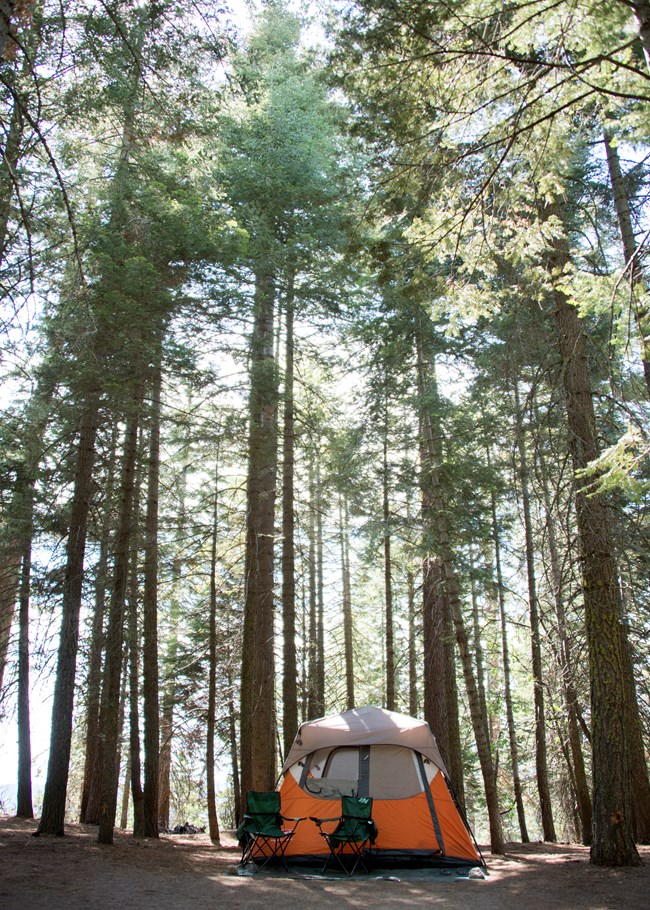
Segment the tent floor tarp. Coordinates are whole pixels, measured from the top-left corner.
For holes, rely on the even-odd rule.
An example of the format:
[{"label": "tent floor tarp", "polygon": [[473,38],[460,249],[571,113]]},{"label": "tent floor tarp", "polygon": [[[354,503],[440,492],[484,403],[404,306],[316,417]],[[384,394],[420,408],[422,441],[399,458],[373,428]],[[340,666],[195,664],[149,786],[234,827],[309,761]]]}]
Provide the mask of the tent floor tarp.
[{"label": "tent floor tarp", "polygon": [[328,869],[325,873],[321,873],[322,865],[292,864],[287,872],[281,865],[273,866],[266,864],[263,869],[251,868],[252,863],[244,867],[237,867],[237,875],[247,877],[259,876],[300,880],[345,881],[351,882],[364,881],[427,882],[451,882],[463,880],[478,880],[485,879],[487,875],[485,868],[467,865],[432,866],[407,866],[373,865],[369,873],[357,872],[349,878],[343,871]]}]

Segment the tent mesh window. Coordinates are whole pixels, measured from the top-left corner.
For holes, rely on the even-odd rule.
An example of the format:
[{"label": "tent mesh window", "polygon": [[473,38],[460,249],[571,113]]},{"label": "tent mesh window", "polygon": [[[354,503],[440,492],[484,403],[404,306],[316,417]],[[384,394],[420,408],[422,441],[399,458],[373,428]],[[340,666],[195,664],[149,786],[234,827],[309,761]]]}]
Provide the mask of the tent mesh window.
[{"label": "tent mesh window", "polygon": [[304,764],[300,784],[304,790],[323,799],[340,799],[342,795],[355,796],[380,796],[385,799],[406,799],[423,792],[423,783],[414,752],[408,748],[390,745],[374,745],[370,747],[359,746],[317,750]]}]

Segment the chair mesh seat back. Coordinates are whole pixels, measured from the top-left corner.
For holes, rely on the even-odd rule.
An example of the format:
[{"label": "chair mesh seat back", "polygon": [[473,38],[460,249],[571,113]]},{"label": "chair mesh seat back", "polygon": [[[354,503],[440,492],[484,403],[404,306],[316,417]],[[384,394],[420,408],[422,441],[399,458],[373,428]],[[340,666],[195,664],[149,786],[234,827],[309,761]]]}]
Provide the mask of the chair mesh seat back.
[{"label": "chair mesh seat back", "polygon": [[245,818],[237,833],[240,841],[248,835],[264,835],[272,837],[282,836],[281,797],[279,791],[262,792],[256,791],[249,791],[247,795],[247,809]]},{"label": "chair mesh seat back", "polygon": [[357,842],[369,840],[374,843],[377,832],[376,827],[371,818],[373,802],[371,797],[358,797],[342,796],[342,819],[336,829],[331,836],[339,842]]}]

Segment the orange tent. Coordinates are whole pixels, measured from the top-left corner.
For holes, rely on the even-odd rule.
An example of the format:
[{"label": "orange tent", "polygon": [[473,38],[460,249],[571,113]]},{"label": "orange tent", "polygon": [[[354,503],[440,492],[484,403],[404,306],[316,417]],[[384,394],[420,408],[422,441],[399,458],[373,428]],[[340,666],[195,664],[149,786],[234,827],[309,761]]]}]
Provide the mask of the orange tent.
[{"label": "orange tent", "polygon": [[442,863],[484,864],[462,812],[448,784],[447,774],[434,738],[427,723],[405,715],[367,706],[302,724],[283,768],[284,779],[280,787],[283,816],[308,818],[299,826],[286,852],[289,858],[324,856],[327,852],[323,839],[309,817],[330,818],[340,814],[342,795],[373,797],[373,816],[379,832],[372,854],[389,859],[421,858]]}]

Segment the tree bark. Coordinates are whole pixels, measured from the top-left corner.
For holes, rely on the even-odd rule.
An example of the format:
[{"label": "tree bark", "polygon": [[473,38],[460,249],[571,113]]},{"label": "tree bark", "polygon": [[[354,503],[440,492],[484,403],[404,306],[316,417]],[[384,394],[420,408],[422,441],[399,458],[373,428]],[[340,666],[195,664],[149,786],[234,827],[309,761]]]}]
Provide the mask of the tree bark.
[{"label": "tree bark", "polygon": [[276,419],[278,395],[277,368],[273,352],[274,326],[275,282],[272,272],[260,270],[256,275],[254,328],[251,343],[251,368],[249,418],[249,458],[247,492],[247,519],[245,574],[245,596],[241,688],[241,780],[243,796],[250,790],[271,790],[275,782],[274,666],[274,616],[273,583],[275,530],[274,526],[277,464],[277,428]]},{"label": "tree bark", "polygon": [[415,575],[410,567],[406,570],[407,586],[408,610],[408,668],[409,690],[409,714],[416,717],[418,713],[418,693],[417,682],[418,678],[416,632],[415,589]]},{"label": "tree bark", "polygon": [[215,753],[217,650],[217,557],[219,502],[218,494],[219,476],[219,442],[217,441],[214,476],[214,499],[211,538],[210,572],[209,625],[209,658],[208,699],[206,740],[206,773],[207,805],[210,839],[216,846],[220,845],[220,836],[216,806],[215,767]]},{"label": "tree bark", "polygon": [[[165,829],[170,827],[171,781],[172,750],[174,731],[174,719],[176,707],[176,687],[177,660],[179,644],[179,628],[181,620],[180,600],[184,574],[182,552],[187,519],[186,502],[188,465],[185,460],[182,465],[180,479],[178,483],[178,522],[176,532],[176,551],[172,566],[172,587],[170,601],[168,630],[164,662],[163,691],[160,715],[160,739],[158,787],[158,828]],[[188,449],[191,440],[185,438],[184,451]],[[151,569],[157,568],[157,559],[155,566],[152,559]]]},{"label": "tree bark", "polygon": [[14,186],[16,179],[16,168],[20,159],[20,148],[23,136],[24,126],[24,120],[22,112],[22,100],[14,96],[11,116],[6,136],[5,144],[0,161],[0,262],[3,262],[8,248],[9,240],[8,232],[11,213],[11,203],[14,192]]},{"label": "tree bark", "polygon": [[519,767],[519,758],[512,697],[509,646],[508,640],[503,577],[501,563],[501,546],[497,518],[495,491],[491,491],[491,511],[497,595],[499,608],[504,684],[504,698],[505,704],[512,773],[513,786],[517,815],[522,843],[529,843]]},{"label": "tree bark", "polygon": [[51,376],[44,374],[39,376],[36,390],[26,409],[21,436],[18,442],[22,457],[14,490],[0,526],[0,691],[3,683],[11,631],[19,588],[23,554],[27,543],[26,533],[32,534],[36,478],[41,457],[43,436],[49,418],[50,406],[55,389],[55,383]]},{"label": "tree bark", "polygon": [[145,538],[143,607],[143,703],[144,725],[144,788],[143,795],[144,837],[158,838],[160,760],[158,634],[158,515],[160,472],[160,437],[162,370],[162,331],[157,330],[154,353],[154,362],[151,379],[151,405],[150,410],[147,497],[144,534]]},{"label": "tree bark", "polygon": [[18,675],[18,761],[17,804],[16,815],[21,818],[30,819],[34,817],[32,796],[29,674],[30,655],[29,646],[29,617],[32,552],[32,530],[27,528],[22,560],[19,605],[19,646]]},{"label": "tree bark", "polygon": [[[639,865],[640,861],[634,842],[630,785],[628,716],[630,692],[626,684],[624,634],[618,575],[607,505],[603,494],[596,491],[589,494],[588,481],[576,474],[574,481],[576,513],[581,557],[592,710],[593,789],[593,839],[591,847],[591,862],[598,865],[613,866]],[[572,459],[575,472],[585,469],[599,454],[596,426],[583,323],[559,284],[570,257],[566,237],[550,241],[548,268],[551,278],[558,346],[562,364],[562,378]],[[564,224],[562,207],[556,202],[546,206],[542,218],[554,215]]]},{"label": "tree bark", "polygon": [[117,425],[113,429],[105,485],[104,510],[99,543],[99,556],[95,572],[95,595],[86,684],[86,733],[84,771],[80,812],[80,822],[85,823],[98,823],[98,815],[92,819],[88,813],[93,778],[96,772],[101,701],[102,661],[104,646],[104,621],[108,572],[108,555],[113,517],[112,513],[115,466],[117,450]]},{"label": "tree bark", "polygon": [[440,709],[440,724],[446,717],[443,736],[447,751],[443,756],[454,787],[462,802],[464,798],[464,780],[458,709],[458,692],[456,679],[455,626],[450,591],[445,579],[447,571],[452,577],[451,590],[457,590],[457,583],[451,561],[451,551],[447,551],[448,567],[444,568],[443,542],[449,538],[438,466],[442,463],[441,429],[439,423],[440,406],[435,374],[435,362],[429,352],[422,317],[418,316],[416,340],[417,356],[417,378],[419,401],[419,447],[423,529],[428,555],[423,562],[423,610],[434,608],[439,612],[435,635],[439,638],[438,653],[429,672],[440,677],[439,683],[425,678],[425,685],[441,686],[439,698],[444,698],[444,712]]},{"label": "tree bark", "polygon": [[386,399],[384,417],[382,489],[383,511],[384,588],[385,596],[385,616],[386,698],[386,708],[392,711],[396,710],[395,657],[393,603],[391,550],[391,524],[389,490],[388,439],[388,404]]},{"label": "tree bark", "polygon": [[[439,411],[439,406],[434,364],[425,355],[424,340],[418,332],[418,385],[423,409],[422,416],[422,427],[425,449],[429,456],[427,481],[431,498],[431,505],[436,524],[435,529],[443,577],[444,589],[450,608],[460,655],[472,723],[484,784],[488,814],[492,853],[504,853],[504,843],[498,799],[496,775],[487,733],[487,719],[482,712],[478,689],[473,669],[471,651],[464,622],[447,521],[439,468],[441,460],[439,451],[441,434],[439,425],[434,433],[432,423]],[[429,402],[429,406],[424,408],[424,401]]]},{"label": "tree bark", "polygon": [[5,58],[8,53],[11,44],[13,31],[12,27],[15,8],[16,4],[16,0],[0,0],[0,57]]},{"label": "tree bark", "polygon": [[122,465],[119,514],[115,538],[113,578],[106,637],[106,656],[104,672],[104,683],[106,711],[103,717],[103,744],[101,806],[98,837],[98,843],[112,844],[117,806],[117,772],[115,760],[119,742],[119,715],[121,674],[123,663],[124,631],[124,621],[130,546],[133,529],[133,506],[137,453],[138,431],[142,402],[143,388],[139,385],[134,390],[131,405],[131,412],[127,418]]},{"label": "tree bark", "polygon": [[41,818],[36,834],[63,835],[72,731],[75,675],[79,632],[79,623],[83,578],[83,568],[89,507],[92,497],[92,475],[95,457],[95,443],[99,422],[99,393],[92,393],[87,399],[81,420],[73,496],[66,550],[66,562],[63,591],[62,615],[52,713],[50,748],[47,773]]},{"label": "tree bark", "polygon": [[639,36],[648,70],[650,73],[650,2],[647,0],[630,0],[630,2],[623,0],[627,5],[632,7],[639,32]]},{"label": "tree bark", "polygon": [[[139,839],[145,838],[144,800],[141,779],[139,700],[139,643],[137,607],[138,603],[138,555],[137,536],[135,535],[131,547],[131,564],[129,572],[129,590],[127,620],[128,640],[129,708],[129,751],[127,761],[128,777],[125,773],[125,784],[130,783],[133,801],[133,837]],[[135,509],[134,526],[138,526],[138,496],[136,491],[134,505]]]},{"label": "tree bark", "polygon": [[127,829],[128,821],[129,797],[131,786],[130,754],[124,770],[122,789],[122,798],[120,820],[120,828],[123,830]]},{"label": "tree bark", "polygon": [[294,470],[295,429],[294,424],[294,317],[293,276],[290,275],[285,307],[286,329],[284,397],[283,456],[282,499],[282,608],[283,630],[283,741],[284,757],[288,754],[298,727],[296,633],[295,588],[295,561]]},{"label": "tree bark", "polygon": [[320,716],[318,700],[318,627],[317,576],[316,529],[316,496],[314,454],[310,451],[308,469],[309,479],[308,556],[308,602],[306,647],[307,653],[307,671],[305,683],[307,710],[306,715],[308,719],[314,719]]},{"label": "tree bark", "polygon": [[[21,554],[24,543],[12,528],[0,528],[2,539],[0,543],[0,692],[1,690],[6,666],[19,587],[22,561]],[[11,521],[9,517],[7,524]]]},{"label": "tree bark", "polygon": [[[20,41],[22,53],[20,71],[15,73],[11,87],[12,107],[4,147],[0,154],[0,262],[3,262],[8,246],[8,227],[11,217],[11,203],[13,195],[18,192],[17,179],[17,168],[22,156],[22,150],[25,122],[24,112],[29,104],[29,96],[23,87],[33,82],[33,72],[42,35],[41,31],[43,0],[32,0],[33,13],[28,29],[23,28]],[[4,57],[11,20],[11,15],[16,5],[15,0],[0,0],[0,58]],[[29,216],[25,210],[21,209],[22,218],[27,220]],[[22,225],[29,231],[29,223]],[[9,81],[13,77],[7,73]]]},{"label": "tree bark", "polygon": [[316,608],[316,716],[323,716],[325,712],[325,653],[324,640],[325,636],[324,627],[324,574],[323,551],[323,516],[322,487],[320,457],[320,447],[319,439],[315,451],[315,500],[314,504],[315,518],[315,530]]},{"label": "tree bark", "polygon": [[582,843],[590,846],[592,837],[592,806],[581,741],[578,716],[579,712],[578,699],[572,676],[574,665],[566,624],[561,567],[547,471],[542,451],[538,449],[538,462],[545,509],[547,538],[559,644],[559,659],[563,685],[563,696],[567,720],[567,725],[572,764],[572,778],[574,782]]},{"label": "tree bark", "polygon": [[447,607],[442,586],[442,574],[439,561],[428,555],[423,561],[422,605],[423,643],[423,686],[424,718],[429,725],[435,737],[438,747],[449,770],[455,787],[457,783],[451,770],[453,766],[449,740],[449,729],[446,676],[447,668],[445,657],[444,640],[446,632],[446,617]]},{"label": "tree bark", "polygon": [[539,797],[544,841],[556,842],[548,774],[545,707],[544,698],[539,610],[535,564],[534,536],[531,517],[528,462],[517,378],[514,379],[515,420],[517,421],[515,431],[519,456],[519,478],[521,486],[521,501],[524,525],[530,631],[535,721],[535,746],[537,787]]},{"label": "tree bark", "polygon": [[353,627],[349,550],[348,513],[347,498],[343,495],[339,496],[340,532],[343,610],[344,660],[346,700],[346,709],[351,711],[355,706],[355,680],[354,676]]},{"label": "tree bark", "polygon": [[[629,271],[630,293],[635,320],[640,337],[642,361],[647,391],[650,398],[650,313],[644,299],[647,295],[648,288],[644,280],[633,227],[631,214],[617,149],[613,146],[609,135],[605,131],[604,142],[619,229],[621,236],[626,267]],[[648,13],[647,29],[650,33],[650,13]],[[646,4],[650,11],[650,3]]]},{"label": "tree bark", "polygon": [[486,734],[492,747],[491,723],[488,709],[485,680],[485,663],[483,647],[481,636],[481,626],[479,614],[479,600],[475,575],[474,554],[470,548],[469,559],[469,566],[471,574],[472,633],[477,685],[481,711],[486,721]]},{"label": "tree bark", "polygon": [[[237,749],[237,738],[236,719],[234,702],[231,697],[228,704],[229,718],[229,732],[232,782],[234,798],[235,819],[241,819],[243,812],[243,804],[241,798],[240,772]],[[232,689],[232,680],[229,679],[230,688]]]}]

